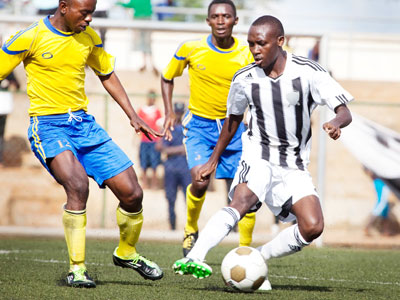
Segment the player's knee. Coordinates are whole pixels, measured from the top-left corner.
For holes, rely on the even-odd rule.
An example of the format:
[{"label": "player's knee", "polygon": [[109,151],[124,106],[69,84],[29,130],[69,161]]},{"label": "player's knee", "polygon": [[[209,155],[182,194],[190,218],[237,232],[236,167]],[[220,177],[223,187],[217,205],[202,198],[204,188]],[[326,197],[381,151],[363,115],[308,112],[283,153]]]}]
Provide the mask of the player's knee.
[{"label": "player's knee", "polygon": [[324,224],[323,219],[311,219],[307,224],[304,229],[304,238],[308,241],[310,242],[315,239],[319,237],[322,233],[324,228]]},{"label": "player's knee", "polygon": [[209,183],[209,181],[207,180],[201,182],[199,181],[192,182],[191,190],[194,196],[199,197],[201,197],[206,191],[208,187]]},{"label": "player's knee", "polygon": [[143,198],[143,191],[141,188],[137,188],[129,191],[120,196],[120,201],[125,204],[125,206],[131,207],[135,207],[139,205],[141,205]]},{"label": "player's knee", "polygon": [[65,180],[62,184],[65,189],[68,196],[74,198],[84,201],[87,199],[89,190],[89,183],[87,177],[84,177],[80,178],[76,176],[71,176]]}]

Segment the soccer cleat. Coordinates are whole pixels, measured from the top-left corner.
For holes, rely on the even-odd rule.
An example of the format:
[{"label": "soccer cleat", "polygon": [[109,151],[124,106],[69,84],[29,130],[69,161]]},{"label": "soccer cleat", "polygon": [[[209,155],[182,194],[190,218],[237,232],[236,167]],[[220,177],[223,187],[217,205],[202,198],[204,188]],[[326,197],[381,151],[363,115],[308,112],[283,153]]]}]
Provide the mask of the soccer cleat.
[{"label": "soccer cleat", "polygon": [[71,269],[68,274],[67,277],[66,281],[68,286],[74,287],[96,288],[96,285],[92,278],[88,275],[86,268],[82,267],[77,267],[73,270]]},{"label": "soccer cleat", "polygon": [[163,277],[163,273],[159,266],[155,263],[138,254],[138,253],[134,254],[131,259],[123,259],[117,256],[117,252],[118,246],[113,253],[113,259],[114,265],[124,268],[129,268],[134,270],[138,272],[144,279],[157,280],[161,279]]},{"label": "soccer cleat", "polygon": [[201,279],[209,277],[212,273],[212,268],[208,265],[206,263],[189,258],[185,257],[176,261],[173,265],[174,272],[177,274],[182,275],[190,274],[194,277],[198,279]]},{"label": "soccer cleat", "polygon": [[263,291],[267,291],[272,290],[271,284],[270,283],[268,279],[264,279],[266,280],[262,283],[262,285],[257,289]]},{"label": "soccer cleat", "polygon": [[185,235],[183,241],[183,254],[185,258],[186,256],[194,246],[198,238],[198,232],[192,233],[190,233],[185,230]]}]

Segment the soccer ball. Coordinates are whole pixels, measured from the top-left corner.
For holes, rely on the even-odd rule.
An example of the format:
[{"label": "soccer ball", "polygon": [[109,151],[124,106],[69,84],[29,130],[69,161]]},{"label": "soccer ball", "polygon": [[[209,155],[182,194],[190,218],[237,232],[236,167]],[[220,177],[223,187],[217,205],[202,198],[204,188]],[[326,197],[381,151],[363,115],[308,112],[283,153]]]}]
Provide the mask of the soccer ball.
[{"label": "soccer ball", "polygon": [[256,290],[260,287],[267,277],[268,268],[264,259],[259,251],[251,247],[239,247],[230,251],[224,258],[221,265],[221,271],[225,284],[236,290],[251,292]]}]

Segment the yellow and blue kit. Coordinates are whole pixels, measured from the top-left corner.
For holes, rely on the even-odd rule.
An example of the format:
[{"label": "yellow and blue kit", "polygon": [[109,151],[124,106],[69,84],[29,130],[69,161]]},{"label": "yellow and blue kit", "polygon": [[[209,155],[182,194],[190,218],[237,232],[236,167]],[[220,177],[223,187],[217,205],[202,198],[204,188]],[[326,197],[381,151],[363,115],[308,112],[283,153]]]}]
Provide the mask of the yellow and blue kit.
[{"label": "yellow and blue kit", "polygon": [[60,31],[51,24],[49,15],[23,30],[18,32],[4,43],[0,52],[0,80],[4,79],[19,63],[23,62],[27,77],[27,91],[30,101],[29,114],[31,118],[28,134],[32,150],[46,169],[50,172],[47,163],[47,159],[52,158],[66,150],[71,150],[84,167],[88,175],[94,178],[98,184],[102,185],[104,181],[118,174],[132,165],[130,160],[108,135],[95,121],[94,117],[86,113],[88,101],[84,88],[85,82],[85,65],[90,66],[99,77],[111,74],[114,70],[115,58],[104,51],[100,37],[92,28],[88,27],[82,33],[66,32]]},{"label": "yellow and blue kit", "polygon": [[[212,36],[209,35],[198,40],[188,41],[181,44],[168,65],[163,72],[163,78],[169,81],[183,74],[184,69],[188,66],[190,85],[189,111],[186,115],[183,122],[185,139],[184,140],[189,168],[207,162],[217,142],[226,114],[227,98],[232,78],[238,70],[254,61],[248,46],[235,38],[233,46],[228,49],[219,48],[212,43]],[[221,157],[216,172],[216,178],[233,178],[241,155],[241,134],[245,129],[242,123],[231,142]]]}]

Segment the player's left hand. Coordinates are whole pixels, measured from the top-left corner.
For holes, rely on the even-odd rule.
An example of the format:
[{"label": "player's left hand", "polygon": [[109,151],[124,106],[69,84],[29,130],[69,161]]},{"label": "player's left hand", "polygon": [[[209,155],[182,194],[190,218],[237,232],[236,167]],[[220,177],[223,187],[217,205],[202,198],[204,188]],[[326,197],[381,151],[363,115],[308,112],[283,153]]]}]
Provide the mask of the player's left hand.
[{"label": "player's left hand", "polygon": [[325,132],[327,132],[330,137],[334,140],[336,140],[340,137],[341,133],[341,130],[339,126],[335,126],[332,122],[327,122],[323,124],[323,128]]},{"label": "player's left hand", "polygon": [[151,136],[156,137],[160,137],[164,136],[164,134],[156,131],[149,127],[141,118],[137,117],[133,119],[132,119],[130,123],[131,123],[131,126],[135,128],[136,133],[138,133],[138,135],[141,131],[148,139],[152,141],[153,140]]}]

